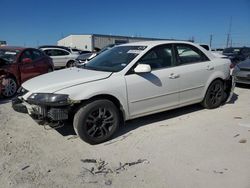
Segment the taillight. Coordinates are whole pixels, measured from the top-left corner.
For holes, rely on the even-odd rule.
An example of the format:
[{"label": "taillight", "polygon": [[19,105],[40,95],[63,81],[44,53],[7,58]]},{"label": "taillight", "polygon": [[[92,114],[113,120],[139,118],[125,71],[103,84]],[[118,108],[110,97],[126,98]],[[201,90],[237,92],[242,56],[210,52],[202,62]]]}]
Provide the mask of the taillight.
[{"label": "taillight", "polygon": [[230,65],[230,69],[233,69],[235,66],[235,64],[231,63]]}]

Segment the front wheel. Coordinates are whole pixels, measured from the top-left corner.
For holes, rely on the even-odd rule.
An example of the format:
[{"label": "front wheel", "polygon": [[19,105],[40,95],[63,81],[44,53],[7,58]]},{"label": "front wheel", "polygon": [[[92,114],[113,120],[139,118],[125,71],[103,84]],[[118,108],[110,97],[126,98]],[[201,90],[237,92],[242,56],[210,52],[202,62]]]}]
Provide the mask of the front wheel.
[{"label": "front wheel", "polygon": [[202,104],[205,108],[210,109],[216,108],[220,106],[223,102],[225,93],[223,88],[223,82],[220,80],[216,80],[212,82],[208,88],[207,92],[203,101]]},{"label": "front wheel", "polygon": [[1,92],[2,96],[7,98],[12,97],[16,94],[17,90],[17,84],[14,78],[10,77],[5,78],[3,79],[1,85],[2,83],[2,90]]},{"label": "front wheel", "polygon": [[88,143],[93,144],[98,144],[106,141],[109,140],[118,129],[119,127],[119,119],[120,119],[118,110],[116,106],[111,101],[103,99],[104,100],[97,100],[89,103],[81,107],[77,112],[74,117],[73,125],[76,133],[78,134],[81,139]]}]

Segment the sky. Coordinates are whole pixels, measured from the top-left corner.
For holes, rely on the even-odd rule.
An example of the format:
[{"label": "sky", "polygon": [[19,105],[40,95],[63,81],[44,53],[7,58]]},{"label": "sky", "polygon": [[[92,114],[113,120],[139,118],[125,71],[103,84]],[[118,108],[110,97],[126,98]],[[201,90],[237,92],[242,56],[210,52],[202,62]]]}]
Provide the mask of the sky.
[{"label": "sky", "polygon": [[35,47],[39,45],[50,44],[56,44],[58,40],[71,34],[101,34],[148,37],[185,40],[194,38],[195,42],[200,43],[209,43],[210,39],[210,35],[212,35],[212,47],[216,48],[225,46],[231,18],[232,21],[231,34],[233,46],[250,46],[250,0],[149,0],[102,0],[10,0],[0,0],[0,40],[5,40],[10,45],[18,45]]}]

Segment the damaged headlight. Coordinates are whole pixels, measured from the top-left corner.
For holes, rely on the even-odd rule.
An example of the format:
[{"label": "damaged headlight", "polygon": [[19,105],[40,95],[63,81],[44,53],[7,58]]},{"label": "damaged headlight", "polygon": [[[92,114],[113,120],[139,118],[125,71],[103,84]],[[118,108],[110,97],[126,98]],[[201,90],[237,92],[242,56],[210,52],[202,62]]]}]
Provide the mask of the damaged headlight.
[{"label": "damaged headlight", "polygon": [[29,96],[27,100],[30,104],[44,105],[55,106],[61,106],[68,105],[70,102],[68,95],[62,94],[44,93],[34,93]]}]

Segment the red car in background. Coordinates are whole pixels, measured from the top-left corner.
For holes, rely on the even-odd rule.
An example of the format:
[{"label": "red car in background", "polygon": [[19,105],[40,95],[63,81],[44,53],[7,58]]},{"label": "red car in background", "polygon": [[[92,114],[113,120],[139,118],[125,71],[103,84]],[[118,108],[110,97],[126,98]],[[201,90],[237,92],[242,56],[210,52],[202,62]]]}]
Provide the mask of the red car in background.
[{"label": "red car in background", "polygon": [[17,90],[21,84],[27,80],[39,75],[50,72],[54,70],[54,66],[51,58],[46,55],[41,51],[37,49],[31,48],[15,47],[9,46],[0,47],[0,94],[4,97],[11,97],[15,95]]}]

